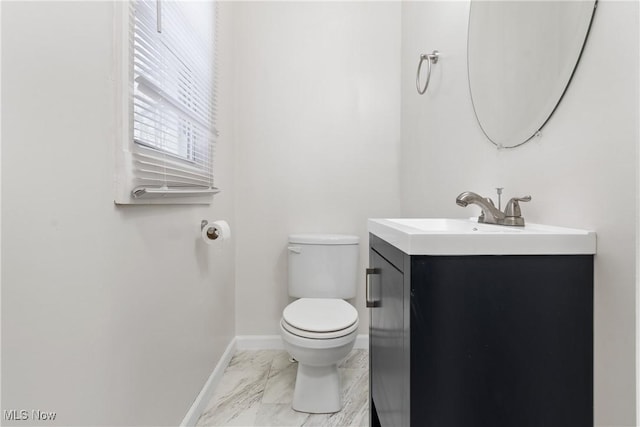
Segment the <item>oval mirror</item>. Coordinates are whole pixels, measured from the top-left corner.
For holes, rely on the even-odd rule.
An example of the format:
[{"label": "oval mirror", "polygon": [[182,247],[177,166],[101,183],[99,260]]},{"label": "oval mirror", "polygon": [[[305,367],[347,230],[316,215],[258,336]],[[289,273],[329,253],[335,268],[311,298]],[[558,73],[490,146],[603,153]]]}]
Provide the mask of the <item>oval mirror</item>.
[{"label": "oval mirror", "polygon": [[473,106],[478,121],[487,138],[499,147],[515,147],[528,141],[541,129],[551,116],[567,88],[581,55],[591,24],[597,1],[501,1],[471,0],[470,8],[467,51],[469,84]]}]

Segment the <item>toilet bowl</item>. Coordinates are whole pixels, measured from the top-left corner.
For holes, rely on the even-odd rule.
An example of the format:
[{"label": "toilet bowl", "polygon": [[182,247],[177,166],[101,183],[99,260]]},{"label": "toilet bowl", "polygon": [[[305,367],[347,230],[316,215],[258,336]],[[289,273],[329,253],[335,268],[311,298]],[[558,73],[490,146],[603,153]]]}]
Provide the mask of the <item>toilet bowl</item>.
[{"label": "toilet bowl", "polygon": [[338,412],[342,407],[340,377],[337,365],[347,356],[354,346],[359,322],[356,309],[344,300],[327,298],[301,298],[288,305],[283,312],[280,328],[285,349],[299,362],[292,406],[295,411],[310,413],[329,413]]}]

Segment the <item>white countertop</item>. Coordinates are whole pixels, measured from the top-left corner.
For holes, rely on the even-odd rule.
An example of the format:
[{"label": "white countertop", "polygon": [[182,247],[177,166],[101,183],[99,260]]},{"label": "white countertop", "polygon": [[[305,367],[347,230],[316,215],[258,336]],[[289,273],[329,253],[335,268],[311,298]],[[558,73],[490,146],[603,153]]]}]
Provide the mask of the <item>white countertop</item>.
[{"label": "white countertop", "polygon": [[527,224],[523,227],[481,224],[474,219],[422,218],[400,218],[396,219],[368,219],[368,231],[410,255],[551,255],[574,254],[596,254],[596,233],[592,231],[536,224]]}]

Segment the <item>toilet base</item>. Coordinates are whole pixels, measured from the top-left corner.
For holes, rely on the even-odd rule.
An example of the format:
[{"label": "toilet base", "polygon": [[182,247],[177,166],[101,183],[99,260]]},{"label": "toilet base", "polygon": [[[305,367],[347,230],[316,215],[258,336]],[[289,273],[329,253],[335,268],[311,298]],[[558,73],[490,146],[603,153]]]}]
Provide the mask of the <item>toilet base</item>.
[{"label": "toilet base", "polygon": [[294,398],[291,407],[298,412],[311,413],[333,413],[342,410],[342,398],[338,365],[349,353],[353,349],[357,334],[357,329],[341,337],[326,339],[311,339],[292,334],[285,328],[282,321],[280,327],[284,347],[298,362],[297,377],[294,392]]},{"label": "toilet base", "polygon": [[340,380],[337,364],[333,364],[328,366],[312,366],[298,363],[297,375],[292,406],[294,410],[306,413],[332,413],[340,411],[342,407]]}]

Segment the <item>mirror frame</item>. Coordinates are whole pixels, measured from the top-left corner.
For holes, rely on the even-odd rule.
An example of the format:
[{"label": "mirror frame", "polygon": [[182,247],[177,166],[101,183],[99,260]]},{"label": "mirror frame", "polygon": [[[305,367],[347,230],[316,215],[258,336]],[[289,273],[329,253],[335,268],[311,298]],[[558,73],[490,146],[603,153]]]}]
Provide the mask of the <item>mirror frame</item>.
[{"label": "mirror frame", "polygon": [[[592,12],[590,18],[580,50],[567,81],[554,106],[548,114],[548,115],[537,128],[534,132],[523,141],[514,143],[513,145],[505,145],[497,143],[488,135],[479,118],[473,96],[473,92],[471,87],[470,68],[470,51],[469,47],[471,32],[469,31],[471,27],[472,11],[473,3],[481,3],[487,0],[469,0],[469,10],[467,28],[467,44],[466,48],[467,60],[467,81],[473,110],[476,121],[485,137],[494,145],[499,149],[509,149],[518,147],[523,145],[537,136],[539,136],[541,131],[551,118],[557,109],[565,95],[571,83],[580,62],[588,41],[595,17],[598,6],[599,0],[593,0]],[[488,0],[490,1],[518,1],[516,0]]]}]

